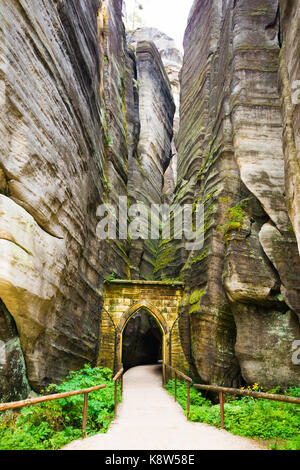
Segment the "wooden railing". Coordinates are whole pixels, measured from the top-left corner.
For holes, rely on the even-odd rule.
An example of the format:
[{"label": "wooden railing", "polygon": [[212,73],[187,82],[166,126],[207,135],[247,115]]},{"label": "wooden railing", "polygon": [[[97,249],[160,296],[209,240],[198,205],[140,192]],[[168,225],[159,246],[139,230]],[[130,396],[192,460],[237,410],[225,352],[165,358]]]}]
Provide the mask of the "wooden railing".
[{"label": "wooden railing", "polygon": [[200,390],[205,390],[219,392],[220,404],[221,428],[224,429],[224,398],[223,394],[225,393],[233,395],[244,396],[249,396],[254,398],[271,400],[276,401],[295,404],[300,404],[300,397],[293,397],[282,395],[278,395],[261,392],[257,392],[246,390],[231,388],[217,386],[197,384],[193,384],[193,387]]},{"label": "wooden railing", "polygon": [[78,390],[74,391],[55,394],[21,401],[0,404],[0,412],[29,406],[41,403],[60,399],[78,395],[84,394],[83,418],[82,421],[82,432],[84,437],[86,430],[87,414],[88,398],[88,394],[98,390],[103,389],[107,386],[105,385],[101,385],[85,389]]},{"label": "wooden railing", "polygon": [[177,376],[181,377],[182,378],[186,381],[187,385],[187,419],[189,419],[190,407],[190,384],[192,383],[192,379],[178,370],[165,363],[163,363],[163,385],[167,384],[166,383],[166,368],[172,371],[175,375],[175,392],[174,397],[176,402],[177,400]]},{"label": "wooden railing", "polygon": [[163,385],[167,384],[166,383],[166,368],[174,372],[175,376],[175,402],[177,399],[177,376],[182,377],[187,383],[187,419],[189,419],[190,405],[190,383],[195,388],[199,390],[203,390],[219,392],[221,424],[221,428],[224,429],[224,393],[241,396],[249,396],[254,398],[271,400],[276,401],[294,404],[300,404],[300,397],[294,397],[282,395],[278,395],[261,392],[256,392],[248,390],[239,389],[216,386],[208,385],[196,384],[192,383],[192,379],[184,374],[180,371],[170,366],[163,362]]},{"label": "wooden railing", "polygon": [[114,418],[118,417],[117,416],[117,405],[118,407],[117,398],[117,384],[119,379],[121,386],[121,397],[123,394],[123,377],[124,371],[123,367],[122,367],[113,378],[113,381],[115,385],[114,392],[115,407],[114,414]]},{"label": "wooden railing", "polygon": [[[73,391],[38,397],[32,399],[28,399],[20,401],[7,403],[0,403],[0,412],[26,407],[37,404],[69,397],[84,394],[83,418],[82,421],[82,432],[84,437],[86,433],[87,412],[88,402],[88,394],[95,391],[102,389],[106,387],[106,384],[85,389],[77,390]],[[114,419],[117,415],[117,384],[119,379],[121,386],[121,397],[123,394],[123,375],[124,371],[123,366],[114,377],[113,379],[112,379],[115,385],[114,390]]]}]

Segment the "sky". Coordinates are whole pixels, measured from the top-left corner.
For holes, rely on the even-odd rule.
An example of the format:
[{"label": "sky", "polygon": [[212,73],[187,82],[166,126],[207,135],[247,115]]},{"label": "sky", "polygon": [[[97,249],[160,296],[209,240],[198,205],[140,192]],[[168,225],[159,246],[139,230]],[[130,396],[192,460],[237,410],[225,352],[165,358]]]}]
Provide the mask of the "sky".
[{"label": "sky", "polygon": [[[182,45],[184,33],[187,23],[188,16],[194,0],[136,0],[136,4],[141,3],[143,6],[143,10],[137,10],[138,14],[141,18],[143,22],[143,26],[153,27],[157,28],[171,37],[176,41],[178,47],[182,49]],[[133,11],[134,0],[125,0],[128,15]],[[142,25],[136,24],[136,28]]]}]

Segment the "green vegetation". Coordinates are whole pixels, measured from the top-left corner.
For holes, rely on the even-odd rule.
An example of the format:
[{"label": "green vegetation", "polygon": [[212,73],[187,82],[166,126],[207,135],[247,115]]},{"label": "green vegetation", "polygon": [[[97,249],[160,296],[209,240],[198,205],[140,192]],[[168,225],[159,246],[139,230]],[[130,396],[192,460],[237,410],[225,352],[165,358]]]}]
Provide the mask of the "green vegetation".
[{"label": "green vegetation", "polygon": [[[300,450],[300,406],[298,405],[248,397],[237,397],[224,395],[225,402],[224,406],[225,418],[225,429],[233,434],[251,438],[265,440],[267,445],[270,449],[283,450]],[[210,401],[206,399],[195,389],[191,387],[190,396],[190,421],[205,423],[213,426],[220,427],[220,404],[215,405]],[[178,401],[186,413],[187,389],[186,383],[177,382],[177,393]],[[297,387],[291,387],[283,394],[296,397],[300,397],[300,385]],[[170,380],[166,386],[167,391],[174,396],[174,381]],[[276,389],[269,391],[271,393],[282,393],[278,386]],[[259,384],[254,384],[251,390],[260,390]]]},{"label": "green vegetation", "polygon": [[189,299],[190,306],[200,301],[202,297],[205,292],[206,288],[203,289],[199,290],[195,290],[191,295]]},{"label": "green vegetation", "polygon": [[[84,395],[80,395],[43,403],[24,408],[17,412],[8,412],[0,414],[0,450],[56,450],[70,442],[81,437],[82,418]],[[51,385],[47,388],[46,393],[61,393],[106,384],[106,388],[90,393],[88,401],[87,436],[107,431],[114,415],[114,385],[112,381],[112,370],[105,368],[96,368],[86,365],[83,369],[77,372],[71,372],[64,382],[59,385]],[[120,401],[120,390],[117,397]]]},{"label": "green vegetation", "polygon": [[162,270],[171,264],[175,257],[176,251],[176,246],[169,245],[164,245],[163,249],[158,250],[157,259],[156,257],[153,273],[155,274],[161,270]]},{"label": "green vegetation", "polygon": [[162,282],[168,285],[171,285],[177,282],[180,282],[180,278],[178,277],[176,278],[166,278],[162,279]]},{"label": "green vegetation", "polygon": [[240,230],[242,227],[244,220],[245,214],[244,210],[245,208],[243,203],[241,203],[237,205],[228,209],[225,213],[226,220],[225,221],[224,225],[216,227],[224,233],[225,241],[228,241],[228,233],[234,230]]},{"label": "green vegetation", "polygon": [[204,250],[201,254],[201,255],[197,257],[192,259],[191,264],[192,265],[203,260],[204,259],[208,256],[208,250]]},{"label": "green vegetation", "polygon": [[109,133],[105,133],[105,141],[104,143],[106,147],[107,148],[111,147],[112,143],[112,139]]},{"label": "green vegetation", "polygon": [[230,197],[229,196],[225,197],[220,196],[218,200],[221,202],[231,204],[232,202]]},{"label": "green vegetation", "polygon": [[109,282],[117,279],[117,277],[116,273],[111,273],[111,275],[109,275],[109,276],[105,278],[104,283],[109,283]]},{"label": "green vegetation", "polygon": [[[208,407],[212,405],[211,401],[204,398],[195,388],[191,387],[190,390],[190,411],[194,407],[201,407],[203,406]],[[186,414],[187,394],[187,387],[186,382],[181,382],[177,379],[177,400],[185,412]],[[175,384],[174,380],[171,380],[167,383],[166,388],[169,393],[174,396],[175,394]]]},{"label": "green vegetation", "polygon": [[197,177],[197,180],[200,181],[203,174],[213,162],[215,157],[216,152],[217,154],[218,149],[216,149],[212,150],[213,144],[213,142],[210,142],[209,145],[209,150],[205,155],[202,161],[202,165]]}]

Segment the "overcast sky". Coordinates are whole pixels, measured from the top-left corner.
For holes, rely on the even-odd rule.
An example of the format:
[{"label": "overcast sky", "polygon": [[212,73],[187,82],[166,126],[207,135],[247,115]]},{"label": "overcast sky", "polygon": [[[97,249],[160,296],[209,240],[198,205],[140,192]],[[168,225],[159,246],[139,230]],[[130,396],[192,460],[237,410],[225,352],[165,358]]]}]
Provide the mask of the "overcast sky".
[{"label": "overcast sky", "polygon": [[[187,22],[189,12],[193,3],[193,0],[136,0],[136,3],[142,3],[144,7],[142,11],[138,9],[138,14],[142,19],[144,26],[154,27],[159,29],[174,39],[179,47],[182,48],[183,37]],[[125,0],[128,14],[132,12],[134,0]],[[140,26],[138,23],[136,27]]]}]

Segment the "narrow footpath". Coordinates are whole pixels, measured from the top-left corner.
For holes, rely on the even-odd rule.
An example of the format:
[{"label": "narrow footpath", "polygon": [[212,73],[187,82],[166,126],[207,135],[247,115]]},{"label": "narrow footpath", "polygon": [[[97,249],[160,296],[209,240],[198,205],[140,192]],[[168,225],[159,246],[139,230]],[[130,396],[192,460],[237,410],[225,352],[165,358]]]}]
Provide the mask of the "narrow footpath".
[{"label": "narrow footpath", "polygon": [[75,441],[65,446],[63,450],[263,450],[255,442],[246,438],[235,436],[227,432],[205,424],[188,422],[179,404],[174,402],[174,398],[161,386],[161,367],[154,365],[149,366],[138,366],[127,371],[124,376],[124,387],[123,402],[119,405],[117,419],[111,423],[109,431],[105,434],[99,434],[92,437]]}]

